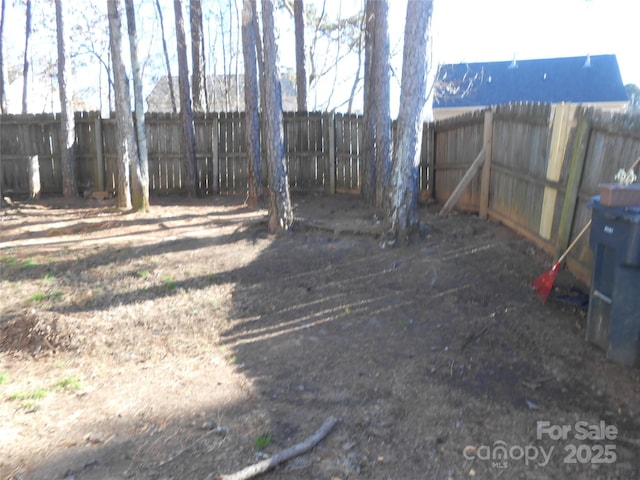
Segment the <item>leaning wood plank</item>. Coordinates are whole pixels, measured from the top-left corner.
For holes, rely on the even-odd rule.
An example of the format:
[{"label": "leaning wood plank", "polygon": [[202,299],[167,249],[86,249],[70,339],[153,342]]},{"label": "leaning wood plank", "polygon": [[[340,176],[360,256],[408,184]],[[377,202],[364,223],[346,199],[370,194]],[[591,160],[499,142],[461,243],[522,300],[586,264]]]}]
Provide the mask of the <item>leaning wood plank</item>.
[{"label": "leaning wood plank", "polygon": [[471,165],[450,196],[440,211],[438,215],[444,215],[450,212],[457,202],[459,198],[472,180],[485,160],[486,148],[483,148],[474,160]]},{"label": "leaning wood plank", "polygon": [[300,455],[310,450],[320,442],[330,431],[339,420],[333,416],[328,418],[320,428],[312,435],[302,442],[282,451],[267,459],[229,475],[224,475],[218,480],[247,480],[267,471],[276,466],[290,459]]}]

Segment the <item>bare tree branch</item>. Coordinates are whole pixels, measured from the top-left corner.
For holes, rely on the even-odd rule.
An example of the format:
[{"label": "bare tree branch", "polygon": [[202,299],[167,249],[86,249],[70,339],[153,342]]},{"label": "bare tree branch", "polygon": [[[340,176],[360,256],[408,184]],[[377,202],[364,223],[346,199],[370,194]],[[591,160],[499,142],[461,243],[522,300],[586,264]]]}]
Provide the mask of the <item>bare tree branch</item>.
[{"label": "bare tree branch", "polygon": [[331,430],[338,422],[338,419],[334,417],[329,417],[319,429],[312,435],[302,442],[278,453],[273,456],[254,465],[248,467],[233,474],[221,476],[218,480],[247,480],[265,472],[284,462],[309,451],[321,441]]}]

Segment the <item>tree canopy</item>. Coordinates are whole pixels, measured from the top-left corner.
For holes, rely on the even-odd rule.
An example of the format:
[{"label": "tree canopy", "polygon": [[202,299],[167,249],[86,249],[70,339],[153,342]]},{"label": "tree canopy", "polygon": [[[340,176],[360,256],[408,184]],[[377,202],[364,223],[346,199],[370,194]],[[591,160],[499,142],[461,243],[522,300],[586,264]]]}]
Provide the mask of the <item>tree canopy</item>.
[{"label": "tree canopy", "polygon": [[[304,19],[307,101],[307,110],[362,111],[363,65],[363,32],[362,25],[364,1],[304,0]],[[115,108],[113,92],[113,72],[110,62],[106,2],[98,0],[88,0],[84,2],[68,2],[68,28],[73,39],[68,48],[75,82],[73,101],[74,110],[99,110],[106,114]],[[241,35],[241,20],[242,0],[229,0],[214,2],[201,2],[202,42],[195,54],[201,61],[198,66],[204,75],[228,78],[244,74]],[[143,83],[143,98],[147,97],[170,70],[177,77],[178,59],[173,21],[173,2],[169,0],[134,0],[137,28],[138,50]],[[60,111],[56,81],[55,24],[49,20],[56,15],[51,2],[33,2],[31,9],[30,64],[28,90],[28,108],[31,113]],[[25,36],[25,5],[24,1],[7,1],[2,38],[4,76],[9,112],[17,113],[20,109]],[[294,82],[296,74],[294,1],[275,2],[274,20],[280,47],[279,70]],[[400,72],[401,52],[401,32],[392,24],[391,56],[392,72]],[[391,85],[393,97],[399,97],[399,79],[394,78]],[[190,40],[192,25],[200,26],[200,21],[185,23],[185,35]],[[241,82],[227,82],[230,95],[242,95],[234,90]],[[190,18],[191,2],[183,2],[184,18]],[[201,95],[198,100],[205,110],[207,98]],[[164,45],[170,46],[165,56]],[[206,82],[202,82],[201,89],[206,88]],[[128,50],[126,37],[124,49]]]}]

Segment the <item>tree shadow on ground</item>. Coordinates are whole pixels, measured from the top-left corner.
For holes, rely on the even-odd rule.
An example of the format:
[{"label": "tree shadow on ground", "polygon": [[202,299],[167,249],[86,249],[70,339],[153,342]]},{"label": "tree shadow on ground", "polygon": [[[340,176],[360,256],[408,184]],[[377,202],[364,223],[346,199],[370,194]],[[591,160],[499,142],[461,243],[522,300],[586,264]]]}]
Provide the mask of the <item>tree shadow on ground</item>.
[{"label": "tree shadow on ground", "polygon": [[[301,211],[310,204],[300,201],[299,217],[314,221],[299,223],[293,233],[271,241],[256,257],[242,267],[180,279],[176,289],[189,295],[226,284],[232,285],[231,300],[214,355],[225,360],[203,369],[201,362],[211,362],[211,354],[194,348],[192,368],[202,376],[190,377],[187,372],[167,394],[179,398],[180,382],[192,383],[212,398],[204,398],[197,412],[180,407],[155,412],[151,401],[136,415],[118,417],[116,409],[99,425],[76,423],[85,440],[41,463],[31,478],[68,478],[214,478],[261,459],[253,440],[268,433],[270,440],[263,453],[272,454],[310,435],[330,414],[341,418],[339,425],[315,450],[263,477],[272,479],[327,478],[466,478],[472,471],[483,478],[498,478],[502,471],[490,463],[464,457],[465,448],[504,442],[509,445],[556,447],[553,461],[545,467],[511,458],[508,478],[576,478],[593,473],[592,466],[563,464],[564,444],[536,437],[536,421],[562,425],[603,420],[620,428],[617,463],[600,467],[598,474],[612,478],[637,478],[640,472],[636,439],[640,431],[635,415],[640,394],[627,386],[637,384],[637,371],[604,362],[602,353],[583,342],[584,315],[552,304],[541,305],[527,284],[541,267],[528,252],[528,245],[502,228],[466,215],[444,219],[421,212],[432,233],[402,249],[381,248],[379,237],[356,233],[358,222],[372,222],[372,212],[348,199],[346,217],[339,199],[322,199],[322,215]],[[194,249],[227,246],[233,237],[177,241],[149,246],[144,255],[187,252]],[[157,285],[152,289],[120,294],[115,300],[126,305],[170,299],[175,294]],[[219,398],[209,386],[219,381],[239,382],[235,398]],[[248,227],[235,238],[239,252],[257,239]],[[92,303],[60,309],[63,314],[92,311]],[[352,233],[336,233],[336,222],[345,222]],[[158,369],[179,361],[169,353]],[[162,372],[145,372],[142,362],[139,376],[162,376]],[[123,250],[123,260],[135,258],[133,250]],[[102,431],[113,432],[114,438],[100,437]]]}]

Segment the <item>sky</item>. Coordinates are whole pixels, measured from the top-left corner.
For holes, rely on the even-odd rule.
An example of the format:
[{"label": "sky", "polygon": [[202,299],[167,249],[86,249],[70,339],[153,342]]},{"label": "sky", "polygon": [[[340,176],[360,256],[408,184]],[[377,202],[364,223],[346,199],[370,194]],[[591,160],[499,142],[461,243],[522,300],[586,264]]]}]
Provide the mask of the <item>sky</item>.
[{"label": "sky", "polygon": [[[469,62],[501,61],[594,55],[599,54],[615,54],[619,64],[623,83],[640,84],[640,0],[435,0],[432,22],[433,40],[433,64]],[[396,72],[401,72],[402,40],[406,9],[406,0],[390,0],[389,20],[391,41],[396,51],[392,66]],[[399,80],[392,80],[392,117],[396,111],[399,98]],[[342,11],[349,13],[361,6],[360,0],[342,0]],[[305,0],[320,5],[323,0]],[[336,7],[338,0],[327,0]],[[285,57],[294,58],[287,53]]]},{"label": "sky", "polygon": [[580,56],[603,54],[616,54],[624,84],[633,83],[640,86],[640,29],[638,23],[640,16],[640,1],[634,0],[435,0],[433,21],[434,37],[434,52],[440,63],[449,63]]},{"label": "sky", "polygon": [[[433,64],[448,63],[515,60],[603,54],[616,54],[624,83],[634,83],[640,87],[640,29],[636,24],[640,18],[640,0],[434,0],[433,33]],[[391,83],[392,117],[397,113],[401,70],[403,28],[406,12],[406,0],[390,0],[389,18],[393,74]],[[12,52],[21,63],[19,55],[24,41],[24,7],[14,7],[14,2],[7,2],[5,41],[5,69],[7,65],[7,51]],[[289,15],[283,11],[276,18],[279,35],[279,46],[281,66],[295,69],[293,23]],[[326,8],[331,15],[348,16],[362,8],[362,0],[326,0]],[[169,10],[164,26],[170,30],[172,23],[172,1],[162,0]],[[55,46],[48,37],[35,49],[51,48],[51,56],[55,59]],[[341,66],[340,73],[348,73],[357,63],[352,59]],[[349,80],[337,85],[347,97],[353,81]],[[13,111],[20,108],[20,85],[14,85],[16,91]],[[150,67],[148,71],[146,97],[155,81]],[[321,9],[323,0],[304,0],[306,4]],[[215,9],[221,0],[204,0],[202,4]],[[162,58],[157,56],[155,76],[161,73]],[[97,75],[83,75],[78,80],[87,79],[96,82]],[[105,0],[88,0],[103,8]],[[138,5],[153,5],[147,0],[135,0]],[[46,0],[34,0],[34,10],[38,8],[38,4]],[[333,99],[337,105],[342,102],[337,94]],[[35,111],[42,111],[43,105],[34,105]],[[154,41],[158,41],[158,31],[153,31]],[[156,29],[155,22],[149,22],[150,27]],[[330,84],[332,79],[327,79],[325,85]],[[362,108],[360,101],[355,108]],[[48,108],[54,103],[48,100]]]}]

